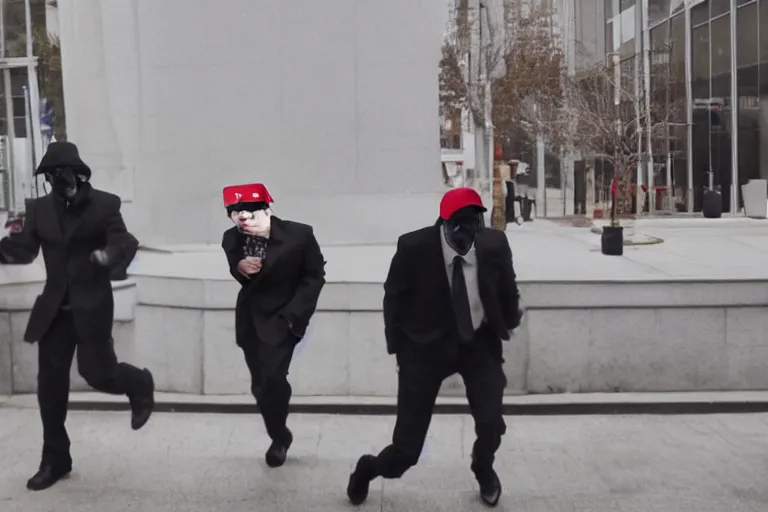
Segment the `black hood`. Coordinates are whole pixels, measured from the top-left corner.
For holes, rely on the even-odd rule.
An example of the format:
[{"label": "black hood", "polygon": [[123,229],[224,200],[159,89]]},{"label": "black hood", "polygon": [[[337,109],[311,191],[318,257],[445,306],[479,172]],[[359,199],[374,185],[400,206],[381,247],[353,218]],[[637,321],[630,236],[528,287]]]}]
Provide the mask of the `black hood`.
[{"label": "black hood", "polygon": [[48,171],[52,171],[58,168],[70,168],[77,174],[83,175],[87,178],[91,178],[91,170],[82,160],[79,155],[79,152],[75,144],[68,142],[53,142],[48,146],[47,150],[34,174],[39,175],[44,174]]}]

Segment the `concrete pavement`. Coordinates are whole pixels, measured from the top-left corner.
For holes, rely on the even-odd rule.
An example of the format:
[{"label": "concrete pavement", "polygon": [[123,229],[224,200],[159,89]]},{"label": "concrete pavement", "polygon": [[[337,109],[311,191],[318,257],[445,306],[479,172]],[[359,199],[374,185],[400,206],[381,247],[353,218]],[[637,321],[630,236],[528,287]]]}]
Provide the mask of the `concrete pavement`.
[{"label": "concrete pavement", "polygon": [[[277,470],[268,470],[262,460],[267,441],[258,417],[250,415],[213,415],[157,414],[142,432],[130,432],[127,413],[70,413],[69,425],[76,468],[71,478],[43,493],[29,493],[23,486],[38,462],[40,427],[36,410],[5,406],[0,408],[0,511],[5,512],[117,512],[278,511],[315,512],[354,510],[345,500],[346,476],[359,453],[380,449],[389,439],[393,422],[392,416],[293,415],[289,421],[296,437],[287,465]],[[496,465],[506,489],[499,510],[537,512],[763,512],[768,509],[768,414],[745,415],[508,417],[508,430]],[[471,419],[465,416],[435,416],[421,462],[400,481],[376,481],[367,504],[358,510],[415,512],[424,511],[468,512],[485,508],[477,502],[476,485],[468,468],[473,432]]]}]

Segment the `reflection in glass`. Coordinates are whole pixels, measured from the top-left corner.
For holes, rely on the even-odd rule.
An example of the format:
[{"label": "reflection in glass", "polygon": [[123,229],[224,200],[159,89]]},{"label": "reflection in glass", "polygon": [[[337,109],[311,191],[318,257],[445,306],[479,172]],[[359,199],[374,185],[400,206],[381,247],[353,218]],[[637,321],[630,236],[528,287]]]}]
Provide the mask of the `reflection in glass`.
[{"label": "reflection in glass", "polygon": [[[4,0],[0,5],[4,6],[3,18],[4,16],[6,47],[6,57],[27,57],[27,49],[25,5],[25,0]],[[45,26],[45,9],[46,0],[30,0],[31,21],[33,32]]]},{"label": "reflection in glass", "polygon": [[718,16],[730,12],[730,0],[710,0],[710,17],[714,18]]},{"label": "reflection in glass", "polygon": [[5,28],[6,57],[27,57],[26,43],[25,5],[23,0],[6,0],[4,3],[4,20]]},{"label": "reflection in glass", "polygon": [[751,179],[761,178],[760,168],[761,164],[760,137],[761,133],[758,70],[758,19],[757,4],[753,3],[737,10],[737,24],[739,28],[736,35],[737,41],[737,96],[738,118],[738,168],[740,185]]},{"label": "reflection in glass", "polygon": [[691,8],[691,19],[692,27],[706,22],[710,20],[709,11],[709,1],[707,0]]},{"label": "reflection in glass", "polygon": [[693,120],[692,133],[693,145],[692,149],[693,167],[693,179],[694,209],[700,212],[703,192],[708,183],[708,173],[710,169],[710,131],[711,125],[710,110],[710,44],[709,23],[692,29],[692,81],[693,103]]},{"label": "reflection in glass", "polygon": [[672,159],[672,175],[676,208],[679,211],[687,211],[688,179],[687,165],[688,157],[688,144],[687,140],[688,130],[686,110],[688,103],[686,88],[685,69],[685,39],[686,35],[684,14],[680,13],[670,20],[669,29],[670,63],[669,71],[670,75],[669,98],[672,125],[670,129],[671,133],[670,148]]},{"label": "reflection in glass", "polygon": [[711,91],[710,164],[714,173],[714,180],[715,186],[720,186],[722,191],[723,210],[727,212],[730,208],[732,174],[731,139],[732,128],[731,124],[731,75],[730,14],[716,19],[711,23]]},{"label": "reflection in glass", "polygon": [[[754,158],[759,160],[759,170],[761,177],[768,177],[768,26],[768,1],[761,1],[759,4],[759,16],[758,35],[760,56],[759,73],[759,87],[757,111],[755,112],[759,125],[759,145],[757,153]],[[751,6],[741,8],[744,9],[751,9]]]},{"label": "reflection in glass", "polygon": [[768,61],[768,1],[763,0],[759,2],[759,16],[758,18],[760,26],[759,35],[760,61],[764,63]]},{"label": "reflection in glass", "polygon": [[649,26],[668,18],[670,11],[670,0],[648,0],[648,18]]},{"label": "reflection in glass", "polygon": [[613,0],[605,0],[604,6],[605,14],[606,19],[610,19],[614,16],[613,9]]}]

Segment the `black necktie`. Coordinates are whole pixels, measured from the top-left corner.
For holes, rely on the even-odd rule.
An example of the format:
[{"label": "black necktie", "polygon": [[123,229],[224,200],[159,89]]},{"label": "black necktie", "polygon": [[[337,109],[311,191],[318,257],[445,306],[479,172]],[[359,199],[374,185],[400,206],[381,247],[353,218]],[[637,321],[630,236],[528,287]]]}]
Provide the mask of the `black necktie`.
[{"label": "black necktie", "polygon": [[472,321],[468,293],[463,268],[464,259],[458,255],[453,258],[452,289],[452,301],[461,343],[471,342],[474,337],[474,329]]}]

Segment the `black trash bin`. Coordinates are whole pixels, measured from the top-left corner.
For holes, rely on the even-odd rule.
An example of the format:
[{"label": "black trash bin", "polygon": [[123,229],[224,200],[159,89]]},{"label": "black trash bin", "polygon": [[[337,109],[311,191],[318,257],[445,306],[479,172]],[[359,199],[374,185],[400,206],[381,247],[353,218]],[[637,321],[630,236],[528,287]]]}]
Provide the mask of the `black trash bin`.
[{"label": "black trash bin", "polygon": [[602,254],[619,256],[623,255],[623,226],[604,226],[601,238],[601,250]]},{"label": "black trash bin", "polygon": [[712,189],[706,189],[703,195],[702,208],[702,213],[705,218],[720,218],[722,215],[722,197],[720,192]]}]

